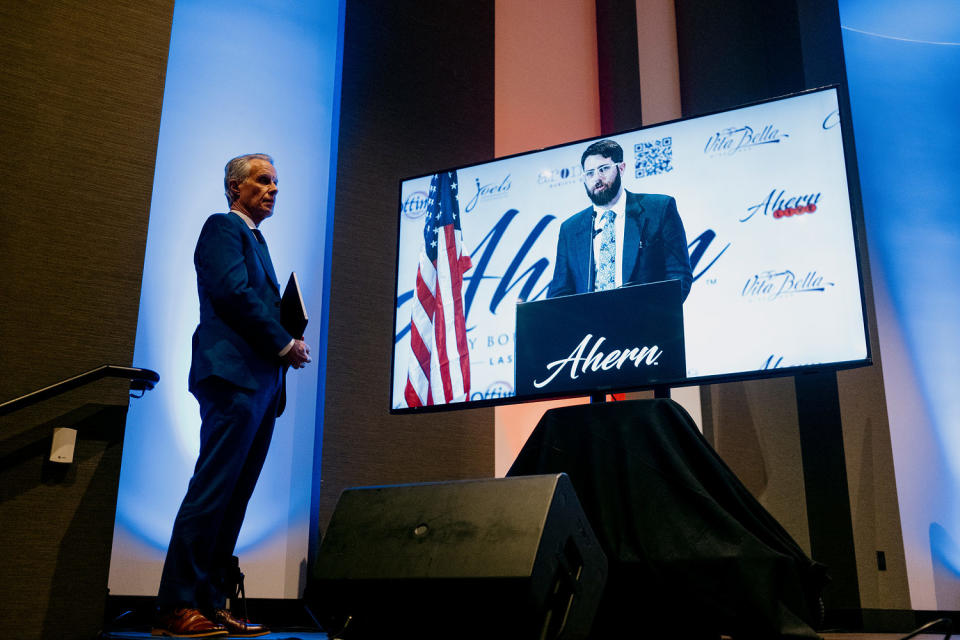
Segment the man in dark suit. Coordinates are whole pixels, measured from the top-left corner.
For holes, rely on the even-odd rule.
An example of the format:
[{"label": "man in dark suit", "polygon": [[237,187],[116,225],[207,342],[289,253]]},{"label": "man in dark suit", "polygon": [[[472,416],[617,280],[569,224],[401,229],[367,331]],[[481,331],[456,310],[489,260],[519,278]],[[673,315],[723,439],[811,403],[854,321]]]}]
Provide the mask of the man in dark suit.
[{"label": "man in dark suit", "polygon": [[225,167],[224,188],[231,212],[212,215],[203,226],[194,254],[200,304],[200,322],[193,336],[189,388],[199,402],[201,415],[200,450],[193,475],[175,521],[159,589],[153,634],[181,637],[254,636],[269,634],[267,627],[233,616],[225,607],[233,553],[248,502],[263,466],[277,416],[283,411],[285,368],[300,368],[310,361],[309,348],[298,336],[291,336],[281,324],[279,284],[259,224],[273,213],[278,190],[277,174],[269,155],[253,154],[231,159]]},{"label": "man in dark suit", "polygon": [[583,153],[581,161],[585,191],[593,204],[563,222],[560,229],[553,277],[548,289],[547,298],[636,284],[675,279],[680,280],[682,301],[686,299],[692,282],[692,277],[685,233],[674,198],[663,195],[630,193],[622,187],[622,174],[625,168],[622,147],[612,140],[601,140],[590,145]]}]

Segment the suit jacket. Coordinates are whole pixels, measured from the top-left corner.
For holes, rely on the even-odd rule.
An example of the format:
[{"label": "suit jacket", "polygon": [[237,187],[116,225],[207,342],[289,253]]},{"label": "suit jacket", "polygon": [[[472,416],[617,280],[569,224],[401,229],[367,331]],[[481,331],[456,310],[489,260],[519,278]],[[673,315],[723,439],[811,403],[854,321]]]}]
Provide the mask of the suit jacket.
[{"label": "suit jacket", "polygon": [[[624,286],[674,279],[680,280],[682,301],[687,297],[692,281],[692,276],[685,232],[673,197],[654,194],[637,194],[625,191],[625,227],[623,244],[622,279]],[[593,246],[593,217],[594,207],[590,206],[565,220],[560,227],[553,279],[548,288],[547,298],[585,292],[592,290],[594,263],[592,258]]]},{"label": "suit jacket", "polygon": [[280,288],[265,245],[261,244],[240,217],[232,213],[212,215],[203,226],[194,255],[200,303],[200,322],[193,335],[189,387],[192,392],[200,382],[212,376],[220,377],[239,387],[254,391],[273,388],[282,363],[277,353],[293,338],[281,324],[280,301]]}]

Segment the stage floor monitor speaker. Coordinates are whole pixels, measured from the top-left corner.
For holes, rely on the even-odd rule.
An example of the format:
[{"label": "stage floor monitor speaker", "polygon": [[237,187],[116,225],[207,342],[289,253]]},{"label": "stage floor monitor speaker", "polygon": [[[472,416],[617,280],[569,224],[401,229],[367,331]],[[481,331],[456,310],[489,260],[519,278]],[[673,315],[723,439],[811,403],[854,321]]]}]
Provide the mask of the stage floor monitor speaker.
[{"label": "stage floor monitor speaker", "polygon": [[333,638],[346,625],[342,638],[508,638],[540,640],[587,638],[606,581],[607,562],[566,474],[347,489],[341,495],[321,543],[305,598]]}]

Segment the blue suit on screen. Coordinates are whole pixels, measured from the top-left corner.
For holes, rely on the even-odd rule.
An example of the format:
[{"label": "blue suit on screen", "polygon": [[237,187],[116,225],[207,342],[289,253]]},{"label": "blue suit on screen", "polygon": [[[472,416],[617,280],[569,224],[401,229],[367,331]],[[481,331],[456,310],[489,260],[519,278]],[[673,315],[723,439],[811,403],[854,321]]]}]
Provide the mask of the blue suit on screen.
[{"label": "blue suit on screen", "polygon": [[186,604],[203,608],[224,608],[224,580],[249,501],[263,465],[271,439],[276,417],[282,412],[284,401],[284,367],[278,353],[293,339],[281,324],[279,286],[267,248],[241,218],[233,212],[213,215],[204,223],[194,254],[200,304],[200,322],[193,336],[189,388],[198,400],[202,419],[199,456],[188,489],[175,521],[158,595],[158,607],[169,608]]},{"label": "blue suit on screen", "polygon": [[[623,191],[626,198],[622,269],[623,286],[677,279],[681,285],[681,300],[685,300],[693,283],[685,231],[673,197],[655,194],[640,194]],[[594,207],[590,206],[564,221],[560,229],[553,276],[548,288],[547,298],[591,291],[595,264],[592,258],[593,247]]]}]

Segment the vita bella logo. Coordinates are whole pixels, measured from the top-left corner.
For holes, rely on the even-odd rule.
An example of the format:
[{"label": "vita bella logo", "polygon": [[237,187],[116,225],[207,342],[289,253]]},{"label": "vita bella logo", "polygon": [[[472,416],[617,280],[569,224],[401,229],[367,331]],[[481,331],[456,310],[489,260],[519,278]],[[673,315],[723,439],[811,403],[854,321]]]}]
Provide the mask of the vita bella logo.
[{"label": "vita bella logo", "polygon": [[732,155],[740,151],[767,144],[776,144],[789,137],[789,134],[781,132],[769,123],[759,131],[754,130],[751,126],[747,125],[738,128],[730,127],[717,132],[709,137],[704,149],[704,153],[711,156],[724,155]]},{"label": "vita bella logo", "polygon": [[824,292],[827,288],[835,286],[833,282],[825,281],[823,276],[819,275],[816,271],[810,271],[800,276],[789,270],[777,271],[769,270],[751,276],[745,284],[741,293],[742,297],[770,300],[774,300],[783,296],[801,293]]},{"label": "vita bella logo", "polygon": [[589,370],[593,372],[600,370],[620,369],[628,361],[638,368],[642,365],[647,366],[656,366],[663,352],[657,345],[626,348],[621,350],[615,349],[606,354],[598,350],[606,338],[600,335],[594,343],[587,356],[583,355],[593,338],[593,334],[588,333],[567,357],[561,360],[557,360],[546,365],[547,370],[552,372],[545,380],[532,382],[536,388],[541,388],[549,384],[569,363],[571,379],[576,379],[581,373],[585,374]]}]

